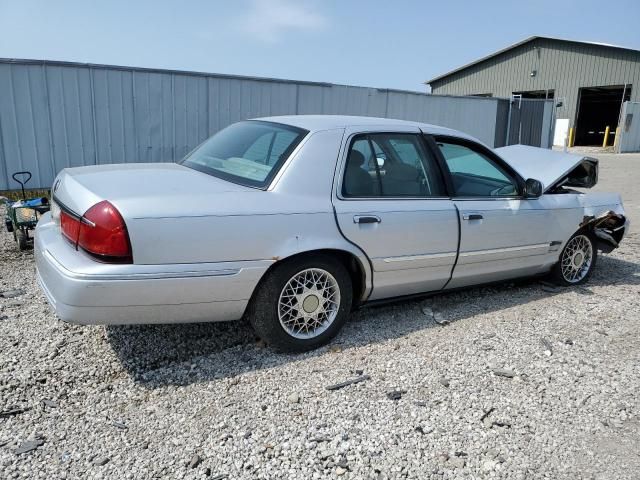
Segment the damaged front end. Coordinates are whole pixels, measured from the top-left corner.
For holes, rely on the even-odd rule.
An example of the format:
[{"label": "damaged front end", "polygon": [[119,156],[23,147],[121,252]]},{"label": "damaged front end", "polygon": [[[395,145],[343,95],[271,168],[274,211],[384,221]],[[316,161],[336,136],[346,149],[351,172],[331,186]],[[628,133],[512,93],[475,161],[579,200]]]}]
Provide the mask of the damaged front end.
[{"label": "damaged front end", "polygon": [[610,210],[598,216],[585,216],[581,226],[590,228],[593,232],[597,241],[597,248],[605,253],[609,253],[613,250],[618,247],[623,238],[628,226],[628,219],[623,215]]},{"label": "damaged front end", "polygon": [[[598,183],[598,160],[581,154],[573,154],[523,145],[513,145],[496,149],[497,153],[524,179],[535,178],[543,183],[545,196],[556,197],[552,208],[568,208],[579,205],[583,210],[584,217],[576,229],[586,228],[592,232],[597,241],[597,249],[607,254],[618,247],[629,227],[629,220],[624,214],[621,197],[617,194],[600,192],[586,193],[576,189],[590,189]],[[579,200],[571,198],[564,201],[559,198],[565,195],[572,198],[578,196]]]}]

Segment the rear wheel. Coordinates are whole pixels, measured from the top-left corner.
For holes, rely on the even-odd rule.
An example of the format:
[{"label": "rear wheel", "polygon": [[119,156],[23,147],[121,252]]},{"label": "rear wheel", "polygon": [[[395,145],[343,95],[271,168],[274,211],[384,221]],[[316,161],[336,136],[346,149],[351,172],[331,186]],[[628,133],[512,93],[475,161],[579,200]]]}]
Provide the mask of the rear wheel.
[{"label": "rear wheel", "polygon": [[277,350],[289,352],[301,352],[311,350],[327,343],[337,334],[344,324],[350,311],[352,302],[352,288],[351,279],[347,270],[340,262],[327,255],[315,255],[309,257],[291,260],[275,266],[258,288],[247,312],[252,325],[258,335]]},{"label": "rear wheel", "polygon": [[592,236],[587,231],[581,231],[573,235],[566,244],[560,256],[560,260],[554,267],[552,274],[556,282],[566,286],[582,284],[588,280],[592,274],[596,264],[597,256],[597,249]]}]

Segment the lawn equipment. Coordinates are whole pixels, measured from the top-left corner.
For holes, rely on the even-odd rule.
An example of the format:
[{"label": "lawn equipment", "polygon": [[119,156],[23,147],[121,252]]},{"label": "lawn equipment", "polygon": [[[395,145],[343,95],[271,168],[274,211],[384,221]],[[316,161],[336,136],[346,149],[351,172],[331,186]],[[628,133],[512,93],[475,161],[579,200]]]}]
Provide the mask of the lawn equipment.
[{"label": "lawn equipment", "polygon": [[50,210],[48,198],[44,197],[26,199],[25,186],[32,177],[31,173],[27,171],[13,173],[12,178],[21,185],[22,195],[22,200],[14,201],[5,200],[6,205],[5,220],[5,225],[8,232],[12,232],[20,250],[25,250],[33,243],[33,238],[29,235],[29,231],[34,229],[41,215]]}]

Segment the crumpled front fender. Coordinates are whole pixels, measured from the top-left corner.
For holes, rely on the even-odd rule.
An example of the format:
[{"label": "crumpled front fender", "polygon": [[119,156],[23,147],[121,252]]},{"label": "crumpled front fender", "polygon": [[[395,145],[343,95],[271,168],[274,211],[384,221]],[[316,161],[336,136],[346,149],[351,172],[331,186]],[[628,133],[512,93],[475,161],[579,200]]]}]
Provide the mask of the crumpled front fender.
[{"label": "crumpled front fender", "polygon": [[629,227],[629,220],[622,214],[609,210],[596,216],[585,216],[580,227],[587,227],[592,230],[596,238],[598,250],[608,253],[618,247]]}]

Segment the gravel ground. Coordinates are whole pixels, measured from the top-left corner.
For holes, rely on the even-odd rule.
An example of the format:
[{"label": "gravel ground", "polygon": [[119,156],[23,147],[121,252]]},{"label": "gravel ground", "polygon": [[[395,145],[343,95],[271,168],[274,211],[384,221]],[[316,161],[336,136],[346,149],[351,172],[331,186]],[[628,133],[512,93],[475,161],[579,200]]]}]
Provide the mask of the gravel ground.
[{"label": "gravel ground", "polygon": [[[303,355],[276,355],[257,341],[248,326],[243,323],[121,327],[78,327],[56,320],[35,284],[32,253],[20,254],[5,231],[0,237],[0,291],[21,290],[0,302],[0,478],[278,478],[382,478],[638,479],[640,430],[640,325],[640,237],[633,230],[619,250],[601,258],[593,279],[581,288],[554,289],[535,281],[470,290],[382,308],[368,309],[355,313],[341,335],[328,347]],[[634,181],[640,177],[640,155],[603,155],[600,188],[622,191],[631,218],[640,224],[640,195]],[[356,377],[363,381],[335,390],[325,387]]]}]

